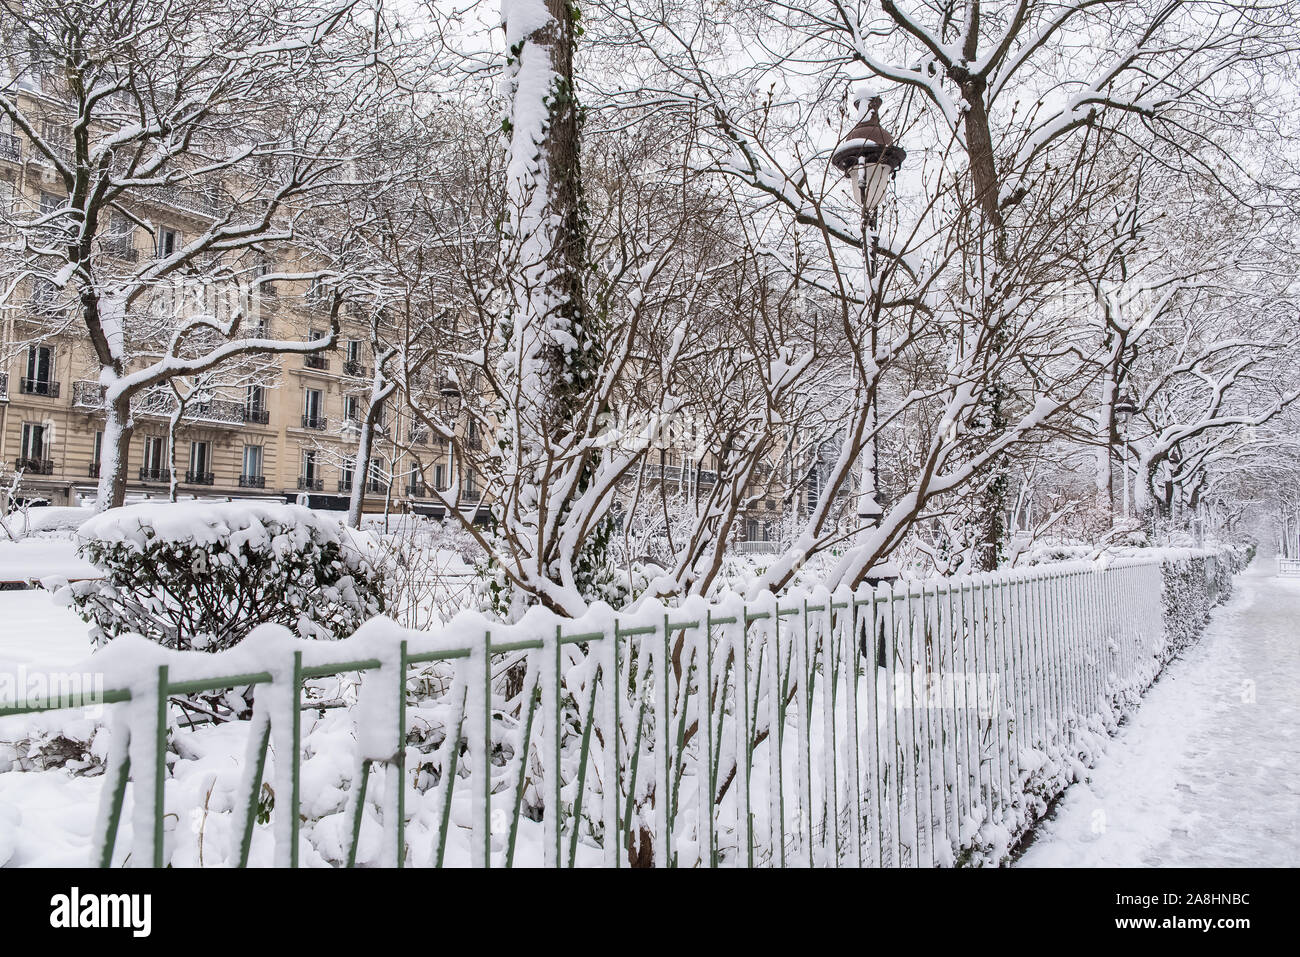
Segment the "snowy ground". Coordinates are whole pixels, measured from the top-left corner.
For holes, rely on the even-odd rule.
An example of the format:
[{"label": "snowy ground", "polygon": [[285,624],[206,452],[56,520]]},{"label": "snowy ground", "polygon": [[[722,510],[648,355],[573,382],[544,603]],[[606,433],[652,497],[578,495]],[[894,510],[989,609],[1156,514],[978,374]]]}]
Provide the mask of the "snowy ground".
[{"label": "snowy ground", "polygon": [[30,538],[17,541],[0,541],[0,582],[17,582],[38,581],[46,576],[59,575],[72,579],[100,577],[101,572],[88,562],[79,558],[76,553],[76,543],[70,539]]},{"label": "snowy ground", "polygon": [[1300,866],[1300,579],[1277,579],[1273,557],[1261,555],[1237,581],[1234,598],[1217,610],[1202,639],[1182,659],[1172,663],[1084,783],[1072,787],[1022,859],[1019,866]]}]

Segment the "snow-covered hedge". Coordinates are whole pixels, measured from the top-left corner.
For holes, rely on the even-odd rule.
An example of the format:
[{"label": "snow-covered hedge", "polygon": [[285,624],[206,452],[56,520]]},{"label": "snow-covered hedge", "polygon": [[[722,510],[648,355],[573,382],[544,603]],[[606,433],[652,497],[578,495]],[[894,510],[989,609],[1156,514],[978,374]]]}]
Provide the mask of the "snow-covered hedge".
[{"label": "snow-covered hedge", "polygon": [[1166,658],[1174,656],[1194,641],[1202,631],[1212,608],[1227,598],[1232,590],[1233,576],[1247,565],[1252,553],[1243,547],[1226,545],[1210,549],[1159,549],[1163,573],[1163,609],[1166,638],[1164,653]]},{"label": "snow-covered hedge", "polygon": [[384,610],[381,572],[344,526],[301,506],[269,503],[183,503],[137,504],[107,511],[84,522],[77,533],[81,556],[104,571],[102,580],[74,582],[48,581],[60,603],[70,605],[94,627],[90,635],[97,646],[125,633],[136,632],[167,647],[186,650],[218,651],[235,645],[260,623],[281,623],[305,638],[332,639],[345,636]]}]

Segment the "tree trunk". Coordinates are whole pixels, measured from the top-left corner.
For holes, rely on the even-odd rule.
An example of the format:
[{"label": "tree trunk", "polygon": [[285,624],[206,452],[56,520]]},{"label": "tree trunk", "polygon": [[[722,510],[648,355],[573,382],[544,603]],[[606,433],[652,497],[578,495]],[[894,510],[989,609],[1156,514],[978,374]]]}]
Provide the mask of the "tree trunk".
[{"label": "tree trunk", "polygon": [[364,498],[370,469],[370,460],[373,440],[375,408],[371,406],[361,427],[353,474],[353,486],[351,491],[346,522],[351,527],[360,529]]},{"label": "tree trunk", "polygon": [[95,506],[96,512],[122,506],[125,498],[130,442],[133,430],[130,413],[130,400],[128,396],[120,396],[109,402],[107,407],[102,447],[101,470]]}]

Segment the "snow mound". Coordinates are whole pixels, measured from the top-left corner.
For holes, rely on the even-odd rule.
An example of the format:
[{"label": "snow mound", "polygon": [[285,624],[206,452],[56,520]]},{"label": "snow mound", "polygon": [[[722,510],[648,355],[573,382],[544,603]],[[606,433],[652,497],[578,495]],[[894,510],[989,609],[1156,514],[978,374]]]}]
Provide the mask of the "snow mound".
[{"label": "snow mound", "polygon": [[82,507],[63,507],[47,506],[32,508],[9,515],[4,520],[4,526],[8,534],[16,538],[29,537],[71,537],[77,528],[94,514],[93,509]]},{"label": "snow mound", "polygon": [[301,547],[309,541],[320,543],[341,543],[346,531],[336,519],[323,517],[310,509],[299,505],[247,502],[214,503],[213,502],[142,503],[109,510],[83,522],[77,532],[77,540],[127,544],[143,549],[150,540],[208,546],[228,541],[234,550],[244,543],[264,548],[273,528],[278,527]]}]

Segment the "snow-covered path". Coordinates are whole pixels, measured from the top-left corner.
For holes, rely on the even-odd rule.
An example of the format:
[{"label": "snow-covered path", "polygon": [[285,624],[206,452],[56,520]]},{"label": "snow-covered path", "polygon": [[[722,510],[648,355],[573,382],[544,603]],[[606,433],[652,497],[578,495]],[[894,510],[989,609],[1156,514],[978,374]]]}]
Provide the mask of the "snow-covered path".
[{"label": "snow-covered path", "polygon": [[1300,866],[1300,579],[1275,578],[1273,556],[1261,555],[1237,580],[1232,600],[1216,610],[1203,638],[1181,659],[1170,664],[1131,721],[1112,742],[1087,781],[1073,785],[1020,862],[1020,866]]}]

